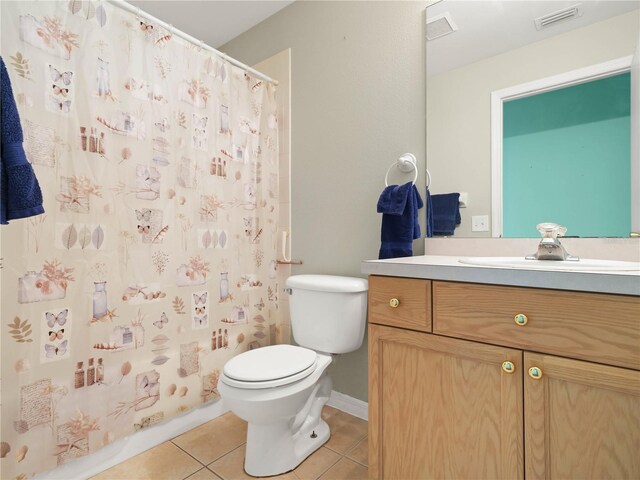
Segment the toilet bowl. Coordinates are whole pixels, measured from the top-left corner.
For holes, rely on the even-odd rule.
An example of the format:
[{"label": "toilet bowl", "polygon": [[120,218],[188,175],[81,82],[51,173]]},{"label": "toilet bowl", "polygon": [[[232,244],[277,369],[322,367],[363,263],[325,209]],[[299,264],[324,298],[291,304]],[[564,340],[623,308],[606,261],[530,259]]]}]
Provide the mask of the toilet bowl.
[{"label": "toilet bowl", "polygon": [[334,354],[345,353],[357,349],[362,343],[366,321],[366,303],[367,281],[357,278],[317,275],[290,276],[286,283],[290,294],[291,321],[293,336],[301,346],[287,345],[273,345],[249,351],[234,357],[226,363],[218,383],[218,390],[226,405],[239,417],[248,422],[245,462],[245,471],[250,475],[258,477],[278,475],[293,469],[330,438],[329,426],[321,417],[322,409],[331,395],[332,382],[326,371]]}]

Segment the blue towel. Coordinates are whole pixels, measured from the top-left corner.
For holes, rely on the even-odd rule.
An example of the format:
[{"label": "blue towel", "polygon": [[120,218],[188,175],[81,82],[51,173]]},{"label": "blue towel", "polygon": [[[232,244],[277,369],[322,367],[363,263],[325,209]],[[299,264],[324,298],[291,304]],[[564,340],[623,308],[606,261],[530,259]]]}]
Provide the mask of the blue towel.
[{"label": "blue towel", "polygon": [[446,194],[441,194],[431,195],[433,226],[433,236],[449,236],[454,235],[455,227],[461,223],[461,218],[459,208],[459,193],[450,193]]},{"label": "blue towel", "polygon": [[386,187],[381,194],[377,204],[377,213],[383,213],[381,233],[381,247],[379,253],[379,259],[412,256],[412,241],[420,237],[420,227],[418,221],[418,210],[423,207],[423,202],[416,188],[413,183],[409,182],[401,186],[395,185]]},{"label": "blue towel", "polygon": [[429,238],[433,237],[433,232],[434,228],[433,221],[433,206],[430,192],[428,188],[426,190],[426,236]]},{"label": "blue towel", "polygon": [[28,217],[44,213],[42,194],[36,177],[31,165],[27,159],[22,146],[23,136],[18,111],[15,102],[7,70],[1,56],[0,59],[0,107],[1,111],[0,132],[0,224],[7,224],[9,220]]}]

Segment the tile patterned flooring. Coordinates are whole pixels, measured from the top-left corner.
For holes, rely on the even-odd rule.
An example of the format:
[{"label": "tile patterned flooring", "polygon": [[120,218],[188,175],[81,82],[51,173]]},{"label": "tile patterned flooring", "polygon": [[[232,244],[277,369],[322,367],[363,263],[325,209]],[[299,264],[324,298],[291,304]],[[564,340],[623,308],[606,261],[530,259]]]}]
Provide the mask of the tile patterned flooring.
[{"label": "tile patterned flooring", "polygon": [[[228,413],[109,469],[92,478],[92,480],[236,480],[253,479],[243,471],[247,424],[232,413]],[[282,475],[268,478],[288,480],[366,480],[368,475],[367,422],[330,407],[325,407],[322,415],[332,431],[330,440],[294,470]]]}]

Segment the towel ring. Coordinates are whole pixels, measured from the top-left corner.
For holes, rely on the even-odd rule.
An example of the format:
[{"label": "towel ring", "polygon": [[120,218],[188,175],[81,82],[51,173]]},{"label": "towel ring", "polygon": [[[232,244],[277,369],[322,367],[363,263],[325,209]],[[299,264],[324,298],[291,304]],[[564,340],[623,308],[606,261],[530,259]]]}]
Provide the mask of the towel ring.
[{"label": "towel ring", "polygon": [[392,164],[387,171],[385,177],[385,186],[389,186],[388,180],[388,176],[394,166],[398,168],[402,173],[408,173],[414,170],[415,172],[414,178],[412,182],[414,186],[418,176],[418,172],[416,164],[416,158],[413,154],[409,153],[405,153],[399,157],[397,161]]},{"label": "towel ring", "polygon": [[430,173],[427,168],[425,171],[425,182],[427,190],[430,186],[431,182],[431,177]]}]

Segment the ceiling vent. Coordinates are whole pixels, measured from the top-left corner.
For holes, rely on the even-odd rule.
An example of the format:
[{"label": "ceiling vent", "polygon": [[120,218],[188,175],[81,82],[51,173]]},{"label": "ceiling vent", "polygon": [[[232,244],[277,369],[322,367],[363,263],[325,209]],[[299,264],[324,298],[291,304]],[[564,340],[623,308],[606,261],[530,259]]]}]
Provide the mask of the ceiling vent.
[{"label": "ceiling vent", "polygon": [[458,28],[453,21],[449,12],[430,18],[427,18],[426,24],[426,37],[428,41],[450,34],[458,30]]},{"label": "ceiling vent", "polygon": [[580,17],[583,15],[583,9],[582,4],[578,4],[553,12],[535,19],[535,24],[537,31],[560,22]]}]

